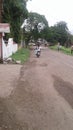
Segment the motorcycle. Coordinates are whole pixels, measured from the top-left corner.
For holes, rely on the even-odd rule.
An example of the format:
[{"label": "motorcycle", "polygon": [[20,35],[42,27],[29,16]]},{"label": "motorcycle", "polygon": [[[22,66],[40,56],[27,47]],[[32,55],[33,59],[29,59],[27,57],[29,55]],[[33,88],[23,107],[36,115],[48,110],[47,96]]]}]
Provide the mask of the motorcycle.
[{"label": "motorcycle", "polygon": [[35,55],[38,57],[40,57],[41,49],[40,47],[36,47],[35,50]]},{"label": "motorcycle", "polygon": [[38,59],[40,56],[40,51],[37,51],[36,55]]}]

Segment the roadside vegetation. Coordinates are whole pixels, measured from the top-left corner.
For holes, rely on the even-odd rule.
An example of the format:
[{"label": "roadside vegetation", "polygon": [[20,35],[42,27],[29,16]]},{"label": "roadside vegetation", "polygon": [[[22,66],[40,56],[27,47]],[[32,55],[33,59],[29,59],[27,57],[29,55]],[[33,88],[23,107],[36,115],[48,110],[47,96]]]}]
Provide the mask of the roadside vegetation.
[{"label": "roadside vegetation", "polygon": [[30,54],[30,50],[27,48],[22,48],[20,49],[10,57],[16,61],[21,61],[21,65],[22,64],[29,59]]},{"label": "roadside vegetation", "polygon": [[[72,55],[73,55],[73,53],[71,54],[71,48],[69,46],[68,48],[64,46],[61,46],[60,50],[59,51],[60,51],[68,55]],[[51,49],[58,51],[58,47],[56,46],[58,45],[53,45],[55,46],[50,46],[50,50]]]}]

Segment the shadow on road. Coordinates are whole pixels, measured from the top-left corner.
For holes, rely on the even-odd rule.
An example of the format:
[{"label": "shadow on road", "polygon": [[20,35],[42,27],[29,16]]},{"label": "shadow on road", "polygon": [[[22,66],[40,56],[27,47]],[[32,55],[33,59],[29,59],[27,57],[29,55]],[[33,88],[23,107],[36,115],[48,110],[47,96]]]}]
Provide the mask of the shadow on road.
[{"label": "shadow on road", "polygon": [[72,108],[73,108],[73,84],[70,83],[65,81],[61,78],[54,75],[53,74],[54,82],[54,86],[61,96],[69,103]]}]

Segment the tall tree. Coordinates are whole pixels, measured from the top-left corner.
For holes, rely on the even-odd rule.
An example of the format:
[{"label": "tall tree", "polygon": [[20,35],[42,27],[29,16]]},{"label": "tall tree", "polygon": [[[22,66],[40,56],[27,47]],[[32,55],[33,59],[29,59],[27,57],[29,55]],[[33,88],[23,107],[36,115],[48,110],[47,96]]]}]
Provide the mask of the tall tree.
[{"label": "tall tree", "polygon": [[15,42],[19,43],[20,41],[21,33],[20,28],[22,21],[23,23],[23,18],[27,18],[28,14],[28,12],[26,8],[26,0],[4,0],[3,6],[4,10],[3,17],[3,22],[8,23],[10,23],[11,31],[10,36],[13,37]]},{"label": "tall tree", "polygon": [[58,33],[58,38],[57,38],[59,42],[60,42],[63,46],[66,41],[67,41],[68,37],[68,30],[67,23],[63,21],[59,22],[55,25],[55,30],[57,35]]},{"label": "tall tree", "polygon": [[35,40],[35,43],[40,36],[41,38],[42,33],[41,33],[44,29],[48,28],[48,23],[45,17],[46,16],[41,15],[37,13],[34,13],[30,12],[28,16],[28,20],[27,18],[24,22],[24,29],[25,27],[24,31],[25,29],[24,36],[26,31],[29,35],[29,31],[30,33],[30,37]]},{"label": "tall tree", "polygon": [[59,22],[53,26],[49,28],[51,29],[48,30],[50,30],[49,34],[48,38],[49,36],[49,40],[56,43],[56,42],[60,42],[62,46],[63,45],[64,45],[68,39],[69,37],[69,32],[66,22],[62,21]]}]

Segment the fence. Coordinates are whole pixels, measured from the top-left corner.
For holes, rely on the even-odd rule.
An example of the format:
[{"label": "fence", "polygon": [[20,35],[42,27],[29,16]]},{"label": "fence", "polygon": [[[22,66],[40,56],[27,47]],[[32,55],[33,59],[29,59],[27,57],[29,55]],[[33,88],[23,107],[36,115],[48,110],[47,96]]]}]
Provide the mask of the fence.
[{"label": "fence", "polygon": [[17,51],[18,49],[18,45],[15,43],[14,43],[12,38],[9,38],[7,45],[2,38],[2,50],[3,54],[2,55],[3,59],[7,58]]}]

